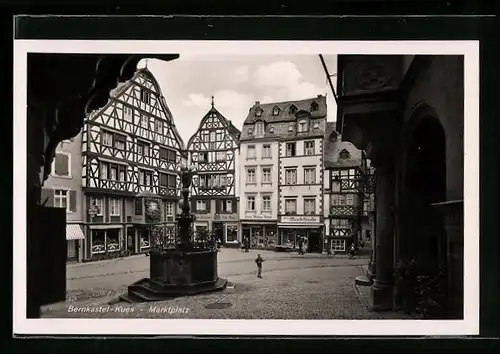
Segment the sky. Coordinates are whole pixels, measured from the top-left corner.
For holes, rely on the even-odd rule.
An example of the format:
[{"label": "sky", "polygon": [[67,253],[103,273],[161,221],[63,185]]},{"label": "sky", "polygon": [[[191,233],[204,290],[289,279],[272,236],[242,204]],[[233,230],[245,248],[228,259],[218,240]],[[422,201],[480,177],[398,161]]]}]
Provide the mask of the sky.
[{"label": "sky", "polygon": [[[156,78],[181,136],[186,143],[198,128],[201,120],[211,107],[211,97],[214,96],[215,108],[240,130],[251,106],[257,101],[264,103],[303,99],[315,97],[320,94],[327,96],[328,115],[327,121],[335,121],[336,105],[323,68],[318,55],[292,55],[268,56],[260,55],[250,56],[246,55],[220,56],[187,56],[181,54],[178,60],[167,62],[151,59],[143,60],[139,63],[138,68],[146,66]],[[335,74],[337,67],[337,55],[324,56],[330,75]],[[331,79],[336,89],[336,76]]]}]

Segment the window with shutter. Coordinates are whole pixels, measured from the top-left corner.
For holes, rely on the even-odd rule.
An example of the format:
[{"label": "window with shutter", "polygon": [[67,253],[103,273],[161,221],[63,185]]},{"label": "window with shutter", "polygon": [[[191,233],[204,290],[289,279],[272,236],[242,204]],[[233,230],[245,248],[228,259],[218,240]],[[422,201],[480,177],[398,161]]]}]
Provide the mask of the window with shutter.
[{"label": "window with shutter", "polygon": [[70,177],[70,157],[68,154],[60,153],[56,153],[54,163],[54,175],[58,176],[69,177]]},{"label": "window with shutter", "polygon": [[76,212],[77,210],[77,200],[76,191],[74,190],[70,190],[69,193],[69,210],[72,212]]}]

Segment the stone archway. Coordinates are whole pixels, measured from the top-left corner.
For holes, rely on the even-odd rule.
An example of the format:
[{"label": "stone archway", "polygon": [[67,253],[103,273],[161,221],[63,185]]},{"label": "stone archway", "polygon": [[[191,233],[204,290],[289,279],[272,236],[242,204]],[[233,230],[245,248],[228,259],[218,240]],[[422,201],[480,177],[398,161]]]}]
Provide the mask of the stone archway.
[{"label": "stone archway", "polygon": [[413,124],[407,136],[405,160],[403,171],[403,182],[400,187],[401,203],[400,231],[399,248],[401,258],[408,258],[417,257],[426,262],[443,264],[446,259],[446,253],[445,232],[441,217],[436,212],[432,204],[446,201],[446,139],[444,130],[439,120],[432,110],[426,109],[418,112],[411,121]]}]

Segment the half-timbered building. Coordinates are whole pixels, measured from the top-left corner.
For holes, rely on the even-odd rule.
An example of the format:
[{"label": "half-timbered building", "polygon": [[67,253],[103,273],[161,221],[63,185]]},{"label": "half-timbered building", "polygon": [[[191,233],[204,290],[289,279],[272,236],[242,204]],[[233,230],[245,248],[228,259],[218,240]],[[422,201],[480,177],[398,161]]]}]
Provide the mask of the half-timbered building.
[{"label": "half-timbered building", "polygon": [[328,123],[325,135],[324,172],[324,201],[325,233],[326,247],[334,253],[345,253],[351,243],[362,235],[362,231],[371,230],[368,218],[370,206],[368,198],[365,203],[365,185],[364,180],[365,176],[366,160],[362,151],[357,149],[352,143],[341,140],[341,135],[335,131],[335,123]]},{"label": "half-timbered building", "polygon": [[151,227],[146,214],[148,207],[145,203],[156,200],[161,218],[155,219],[164,232],[173,237],[175,224],[176,208],[180,196],[178,172],[183,161],[183,142],[177,131],[172,115],[161,92],[159,84],[147,67],[137,71],[131,80],[121,84],[111,93],[109,101],[103,108],[88,115],[83,128],[82,139],[82,185],[85,196],[84,201],[86,227],[85,258],[92,259],[107,257],[124,250],[134,253],[145,252],[152,246]]},{"label": "half-timbered building", "polygon": [[239,197],[238,170],[239,145],[240,131],[214,107],[213,97],[212,106],[202,119],[196,132],[189,140],[187,146],[189,164],[196,169],[196,173],[193,177],[190,194],[191,198],[192,208],[195,212],[196,220],[194,225],[195,231],[202,229],[215,232],[221,243],[226,246],[237,246],[240,240],[239,233],[238,203]]}]

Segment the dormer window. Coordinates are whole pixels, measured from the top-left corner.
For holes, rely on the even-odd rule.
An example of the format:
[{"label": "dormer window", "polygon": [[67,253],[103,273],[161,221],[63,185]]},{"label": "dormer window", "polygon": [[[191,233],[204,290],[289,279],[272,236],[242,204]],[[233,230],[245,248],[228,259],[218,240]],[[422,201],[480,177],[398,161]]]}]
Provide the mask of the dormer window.
[{"label": "dormer window", "polygon": [[298,110],[296,106],[295,105],[291,105],[289,108],[289,114],[294,115],[297,111]]},{"label": "dormer window", "polygon": [[315,101],[311,103],[310,109],[312,112],[317,111],[319,107],[317,101],[316,103]]},{"label": "dormer window", "polygon": [[276,105],[273,109],[273,113],[272,111],[273,116],[275,116],[279,115],[280,111],[279,107],[277,106]]},{"label": "dormer window", "polygon": [[256,117],[261,117],[263,112],[262,108],[258,107],[255,112]]},{"label": "dormer window", "polygon": [[339,158],[342,159],[349,159],[350,157],[350,153],[345,149],[343,149],[339,154]]},{"label": "dormer window", "polygon": [[263,136],[265,131],[264,128],[264,123],[263,121],[259,121],[255,123],[255,136],[257,137],[261,137]]}]

